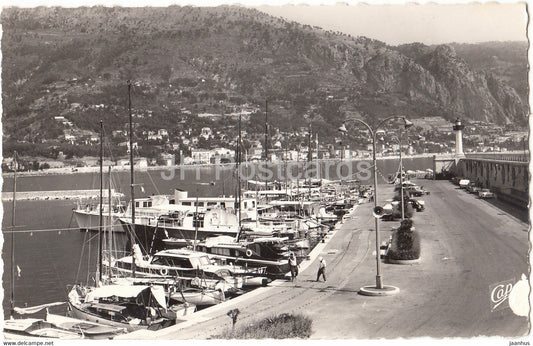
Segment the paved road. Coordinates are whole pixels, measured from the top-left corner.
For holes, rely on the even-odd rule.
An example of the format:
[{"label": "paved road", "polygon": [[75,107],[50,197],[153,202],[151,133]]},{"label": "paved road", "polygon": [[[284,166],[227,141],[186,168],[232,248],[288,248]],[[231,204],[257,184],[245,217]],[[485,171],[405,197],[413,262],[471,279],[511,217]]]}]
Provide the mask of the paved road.
[{"label": "paved road", "polygon": [[[327,282],[315,282],[317,263],[316,258],[302,271],[295,283],[279,281],[272,287],[258,289],[248,297],[242,297],[201,312],[194,323],[181,324],[155,333],[141,332],[130,334],[127,338],[172,339],[205,339],[217,335],[230,326],[230,319],[225,313],[236,306],[240,311],[238,326],[272,315],[285,312],[304,313],[313,319],[313,339],[358,338],[366,339],[428,336],[435,337],[451,337],[494,336],[518,337],[528,333],[528,322],[526,318],[517,316],[508,308],[491,312],[490,286],[509,279],[519,280],[521,273],[528,273],[528,225],[487,203],[445,181],[423,181],[423,185],[432,193],[424,198],[427,210],[414,216],[415,225],[422,238],[422,259],[419,264],[407,265],[382,264],[382,273],[385,284],[397,286],[401,290],[398,295],[386,297],[367,297],[356,294],[361,286],[375,284],[375,236],[370,204],[361,204],[324,247],[316,249],[315,256],[321,254],[328,262]],[[397,226],[399,222],[380,222],[382,240],[388,238],[391,228]],[[391,186],[384,186],[381,196],[391,196]]]}]

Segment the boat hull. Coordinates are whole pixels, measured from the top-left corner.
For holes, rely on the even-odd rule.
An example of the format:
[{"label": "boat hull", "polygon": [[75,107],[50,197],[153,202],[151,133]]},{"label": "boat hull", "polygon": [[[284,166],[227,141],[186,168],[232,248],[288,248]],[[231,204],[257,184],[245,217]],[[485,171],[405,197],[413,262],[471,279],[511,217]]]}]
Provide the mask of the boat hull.
[{"label": "boat hull", "polygon": [[46,317],[46,321],[61,329],[72,331],[82,331],[84,336],[90,339],[110,339],[118,335],[126,332],[126,328],[119,328],[101,324],[99,323],[92,323],[87,321],[64,316],[47,313]]},{"label": "boat hull", "polygon": [[83,339],[83,337],[77,334],[73,333],[62,332],[58,334],[57,330],[51,329],[49,330],[42,330],[40,335],[34,335],[22,333],[18,333],[6,331],[3,332],[4,339],[9,340],[38,340],[49,339],[71,340],[78,339]]},{"label": "boat hull", "polygon": [[[166,269],[166,272],[162,272],[158,269],[140,266],[136,266],[136,275],[138,278],[149,279],[176,278],[187,281],[188,285],[200,288],[220,290],[226,292],[242,288],[244,279],[238,278],[234,278],[228,281],[217,278],[216,279],[203,277],[199,280],[199,276],[203,276],[201,272],[191,271],[189,276],[184,276],[184,272],[180,270],[171,269]],[[117,275],[125,277],[131,273],[131,268],[122,268],[115,266],[111,268]]]},{"label": "boat hull", "polygon": [[129,332],[130,332],[142,329],[146,329],[149,327],[146,325],[134,325],[122,322],[109,320],[104,318],[101,316],[85,311],[80,307],[75,304],[69,302],[71,317],[78,319],[85,320],[91,322],[102,324],[115,327],[124,328]]},{"label": "boat hull", "polygon": [[25,339],[33,340],[42,339],[81,339],[84,337],[78,332],[74,332],[55,327],[50,323],[46,321],[38,319],[33,319],[10,319],[4,321],[3,333],[4,339]]},{"label": "boat hull", "polygon": [[[80,229],[83,230],[98,231],[100,222],[100,217],[99,213],[90,212],[79,210],[74,210],[74,217]],[[112,217],[112,232],[124,232],[124,229],[120,223],[117,215]],[[109,225],[110,221],[109,215],[103,215],[103,221],[105,225]]]},{"label": "boat hull", "polygon": [[[151,249],[151,253],[164,249],[163,239],[172,238],[176,238],[192,240],[202,240],[209,237],[224,235],[236,237],[238,233],[237,229],[222,227],[224,228],[199,228],[197,231],[193,228],[187,228],[163,227],[156,225],[135,223],[134,230],[137,242],[144,249]],[[121,218],[120,221],[124,230],[127,230],[131,228],[131,222],[125,218]]]},{"label": "boat hull", "polygon": [[221,291],[203,291],[200,290],[196,291],[188,292],[186,291],[182,293],[180,292],[171,293],[170,298],[180,302],[193,304],[197,306],[210,306],[218,304],[224,301],[225,299],[224,293]]}]

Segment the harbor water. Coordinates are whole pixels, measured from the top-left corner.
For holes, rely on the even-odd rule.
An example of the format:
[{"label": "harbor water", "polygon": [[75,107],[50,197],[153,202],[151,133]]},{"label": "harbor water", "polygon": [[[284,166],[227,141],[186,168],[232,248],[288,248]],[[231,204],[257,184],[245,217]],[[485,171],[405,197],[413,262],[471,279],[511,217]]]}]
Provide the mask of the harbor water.
[{"label": "harbor water", "polygon": [[[15,305],[21,307],[66,300],[69,285],[76,283],[86,283],[93,284],[97,261],[98,238],[95,233],[78,231],[72,213],[78,201],[71,199],[61,200],[17,201],[15,212],[15,231],[11,234],[13,209],[11,201],[2,203],[3,209],[2,229],[3,233],[3,300],[4,318],[9,316],[11,288],[11,241],[14,234],[15,274]],[[235,195],[236,178],[232,167],[222,167],[217,170],[212,167],[191,168],[186,168],[181,179],[180,172],[175,172],[174,179],[167,179],[170,173],[166,170],[152,170],[135,172],[135,196],[140,197],[155,194],[170,194],[176,189],[187,190],[191,196]],[[17,176],[17,191],[82,190],[99,188],[99,173],[78,173],[76,174],[32,176]],[[112,173],[112,187],[129,197],[130,183],[129,172]],[[387,177],[398,170],[398,160],[380,160],[378,167],[380,173],[378,179],[380,184],[387,184]],[[404,159],[404,170],[424,170],[432,167],[432,158],[422,158]],[[13,177],[5,175],[2,192],[13,192]],[[123,247],[126,241],[124,234],[116,237],[116,247]],[[51,312],[61,313],[66,310],[66,306],[52,308]],[[332,167],[330,178],[335,179],[335,168]],[[372,185],[370,176],[362,184]],[[354,172],[358,161],[352,161]]]}]

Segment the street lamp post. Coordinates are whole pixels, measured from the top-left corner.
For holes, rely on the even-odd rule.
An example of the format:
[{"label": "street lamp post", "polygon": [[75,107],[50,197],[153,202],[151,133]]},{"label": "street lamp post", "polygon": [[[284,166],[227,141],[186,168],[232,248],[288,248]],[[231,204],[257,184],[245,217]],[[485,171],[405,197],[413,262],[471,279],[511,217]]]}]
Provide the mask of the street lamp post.
[{"label": "street lamp post", "polygon": [[[384,286],[381,271],[380,245],[379,222],[379,218],[375,217],[376,243],[376,282],[375,286],[365,286],[360,289],[360,294],[378,296],[394,294],[400,290],[396,287],[392,286]],[[372,140],[373,154],[372,156],[373,160],[373,174],[374,196],[374,210],[378,207],[377,175],[376,143],[376,131],[387,121],[395,119],[402,119],[406,128],[413,124],[403,116],[392,116],[384,119],[374,128],[365,122],[359,119],[351,119],[351,121],[357,122],[365,126],[370,132]],[[347,129],[344,123],[339,129],[340,132],[347,133]]]},{"label": "street lamp post", "polygon": [[402,153],[402,149],[401,132],[398,137],[392,137],[398,141],[399,149],[400,180],[400,194],[401,199],[400,203],[401,211],[401,220],[403,221],[405,218],[404,194],[403,179],[403,170]]},{"label": "street lamp post", "polygon": [[403,169],[402,154],[402,150],[401,139],[399,139],[399,150],[400,170],[400,177],[401,203],[400,202],[401,210],[401,216],[402,222],[405,218],[405,212],[404,199],[403,180]]},{"label": "street lamp post", "polygon": [[[379,222],[378,218],[375,218],[376,242],[376,289],[383,289],[383,283],[381,273],[380,245]],[[373,174],[374,196],[374,207],[375,209],[378,205],[377,179],[377,171],[376,148],[376,141],[375,134],[371,131],[373,147]]]}]

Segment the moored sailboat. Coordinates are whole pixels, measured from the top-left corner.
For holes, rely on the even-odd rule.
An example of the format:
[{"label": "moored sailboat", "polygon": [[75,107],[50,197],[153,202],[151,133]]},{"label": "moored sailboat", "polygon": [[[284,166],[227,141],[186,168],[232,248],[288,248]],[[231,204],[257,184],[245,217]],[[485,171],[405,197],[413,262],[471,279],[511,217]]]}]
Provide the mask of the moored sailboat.
[{"label": "moored sailboat", "polygon": [[47,312],[45,320],[57,328],[68,331],[82,334],[85,338],[92,339],[110,339],[127,331],[125,327],[116,327],[104,325],[97,323],[54,314]]},{"label": "moored sailboat", "polygon": [[165,293],[162,287],[137,285],[106,285],[90,288],[76,284],[69,293],[68,297],[70,310],[73,317],[84,320],[125,328],[129,331],[141,329],[159,329],[174,324],[177,316],[167,306]]},{"label": "moored sailboat", "polygon": [[[99,247],[98,266],[95,286],[74,285],[68,295],[68,302],[70,311],[73,317],[88,321],[102,323],[108,325],[125,328],[129,331],[145,328],[156,329],[174,324],[176,320],[176,313],[169,309],[165,294],[162,287],[103,284],[103,234],[104,227],[103,208],[100,207],[99,215]],[[100,173],[100,206],[103,204],[103,127],[102,121],[100,121],[102,134],[101,138]],[[133,264],[132,269],[133,274],[135,268]]]},{"label": "moored sailboat", "polygon": [[42,319],[32,318],[27,318],[25,319],[13,319],[5,320],[3,324],[3,335],[5,339],[17,340],[26,339],[40,339],[44,338],[53,339],[81,339],[84,337],[79,333],[61,329],[54,326],[53,324]]},{"label": "moored sailboat", "polygon": [[16,209],[17,171],[18,167],[17,160],[17,153],[15,150],[14,155],[13,202],[11,236],[11,286],[10,309],[10,319],[4,321],[3,326],[3,336],[7,339],[38,339],[43,338],[66,339],[79,339],[84,337],[78,333],[61,329],[42,319],[36,318],[19,318],[15,319],[15,314],[22,315],[39,313],[38,312],[47,308],[64,304],[64,302],[59,302],[44,304],[37,306],[21,308],[15,306],[15,270],[20,276],[20,268],[15,265],[15,240],[16,218]]}]

